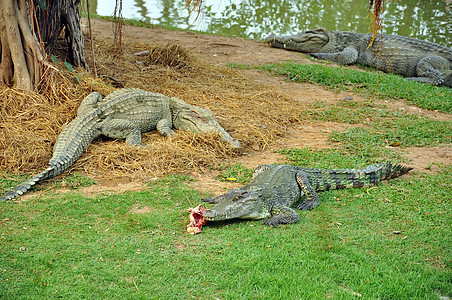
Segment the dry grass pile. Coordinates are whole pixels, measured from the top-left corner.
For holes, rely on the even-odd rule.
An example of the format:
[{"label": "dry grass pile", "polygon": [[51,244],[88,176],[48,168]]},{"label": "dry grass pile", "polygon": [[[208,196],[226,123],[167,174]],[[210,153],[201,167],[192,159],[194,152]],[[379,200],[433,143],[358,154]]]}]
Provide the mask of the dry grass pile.
[{"label": "dry grass pile", "polygon": [[[111,79],[118,80],[126,87],[134,87],[181,98],[188,103],[204,107],[209,107],[224,128],[234,137],[239,139],[245,149],[251,146],[264,148],[278,137],[284,134],[285,128],[295,121],[301,108],[299,104],[280,94],[271,88],[253,82],[236,71],[222,67],[217,67],[191,56],[187,50],[177,45],[165,45],[131,44],[126,47],[122,58],[118,61],[112,60],[116,50],[112,42],[96,41],[97,45],[104,45],[95,49],[98,73],[102,80],[92,78],[87,74],[75,74],[66,70],[49,74],[41,93],[22,93],[6,88],[0,89],[0,98],[2,102],[0,125],[0,165],[2,169],[14,173],[34,172],[44,169],[52,155],[53,144],[63,126],[72,120],[82,99],[93,90],[100,92],[104,96],[113,90]],[[216,137],[196,135],[180,132],[176,138],[164,138],[154,132],[143,134],[143,143],[150,147],[130,147],[122,141],[104,140],[92,143],[87,150],[71,169],[100,177],[125,176],[143,179],[173,172],[184,172],[196,170],[203,167],[216,167],[238,154],[230,149]],[[146,50],[145,55],[138,56],[133,54]],[[59,69],[65,69],[62,63]]]},{"label": "dry grass pile", "polygon": [[103,83],[101,80],[68,71],[64,64],[58,64],[59,71],[52,70],[48,72],[39,92],[23,92],[5,87],[0,87],[0,169],[14,173],[31,172],[45,168],[52,155],[53,144],[62,128],[74,118],[81,100],[93,90],[106,94],[114,90]]},{"label": "dry grass pile", "polygon": [[[296,122],[300,112],[304,109],[301,104],[283,95],[274,88],[257,83],[235,70],[226,67],[216,66],[192,56],[181,46],[172,44],[162,45],[155,45],[134,43],[128,44],[120,61],[114,62],[110,59],[110,51],[104,51],[108,48],[113,49],[113,45],[107,41],[97,42],[107,46],[102,49],[97,49],[96,57],[99,63],[99,72],[105,79],[112,78],[119,79],[127,87],[137,87],[171,96],[176,96],[191,104],[209,108],[217,118],[222,126],[234,137],[239,139],[244,146],[257,145],[261,150],[284,134],[286,128]],[[138,56],[133,54],[148,50],[147,54]]]},{"label": "dry grass pile", "polygon": [[218,167],[226,160],[230,158],[234,155],[233,151],[220,141],[218,137],[205,135],[197,135],[185,132],[178,132],[178,136],[174,138],[163,138],[157,132],[144,134],[143,142],[147,147],[136,147],[127,145],[122,141],[96,142],[89,145],[87,150],[87,154],[77,161],[73,168],[77,170],[83,170],[85,174],[90,174],[98,178],[125,177],[147,181],[151,178],[170,173],[178,173],[202,169],[206,167]]},{"label": "dry grass pile", "polygon": [[191,65],[193,65],[193,60],[191,56],[187,50],[178,44],[169,44],[163,47],[159,46],[150,47],[149,53],[146,58],[146,65],[160,65],[165,67],[169,67],[177,70],[180,69],[191,69]]}]

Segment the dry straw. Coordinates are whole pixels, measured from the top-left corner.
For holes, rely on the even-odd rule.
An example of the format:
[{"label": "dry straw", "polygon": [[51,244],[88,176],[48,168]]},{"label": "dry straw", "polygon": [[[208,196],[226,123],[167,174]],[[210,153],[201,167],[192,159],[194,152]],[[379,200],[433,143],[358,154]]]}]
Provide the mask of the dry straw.
[{"label": "dry straw", "polygon": [[[115,47],[111,41],[96,41],[104,47],[95,48],[99,79],[69,70],[61,62],[57,67],[60,71],[49,72],[41,85],[39,93],[25,93],[6,88],[0,88],[0,167],[10,173],[33,173],[45,168],[52,154],[53,144],[62,128],[74,118],[81,100],[93,90],[105,95],[114,90],[111,84],[120,84],[126,87],[134,87],[178,97],[190,104],[210,108],[221,124],[232,136],[239,139],[246,151],[251,151],[250,145],[258,146],[263,149],[285,133],[286,128],[297,121],[297,117],[302,109],[299,104],[281,94],[271,87],[256,83],[237,71],[212,65],[193,56],[185,49],[178,45],[153,45],[132,43],[127,46],[120,61],[113,61]],[[134,178],[144,179],[169,173],[182,173],[194,171],[202,167],[218,167],[221,163],[230,161],[241,154],[230,149],[216,137],[180,132],[176,138],[165,138],[154,132],[143,134],[143,141],[148,147],[130,147],[125,142],[106,139],[93,142],[71,169],[98,177],[128,176]],[[145,51],[145,55],[138,56],[133,53]]]}]

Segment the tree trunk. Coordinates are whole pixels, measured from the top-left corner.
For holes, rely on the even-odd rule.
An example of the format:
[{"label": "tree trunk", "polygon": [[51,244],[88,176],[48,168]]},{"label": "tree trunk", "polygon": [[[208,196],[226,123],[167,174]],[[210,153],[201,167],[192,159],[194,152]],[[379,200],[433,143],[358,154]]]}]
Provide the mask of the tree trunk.
[{"label": "tree trunk", "polygon": [[31,90],[39,85],[45,64],[44,53],[51,53],[63,29],[65,33],[65,38],[68,43],[68,56],[70,64],[87,68],[84,51],[84,41],[80,26],[80,19],[78,10],[79,0],[0,0],[0,84],[4,84],[25,90]]},{"label": "tree trunk", "polygon": [[[51,53],[63,29],[65,34],[65,38],[68,44],[67,54],[69,58],[69,62],[75,66],[80,66],[88,70],[88,66],[85,59],[84,48],[84,40],[80,25],[80,18],[78,8],[81,0],[46,0],[48,7],[46,10],[42,9],[37,10],[37,17],[42,39],[45,43],[45,49],[46,53]],[[34,0],[35,2],[39,2],[39,0]]]}]

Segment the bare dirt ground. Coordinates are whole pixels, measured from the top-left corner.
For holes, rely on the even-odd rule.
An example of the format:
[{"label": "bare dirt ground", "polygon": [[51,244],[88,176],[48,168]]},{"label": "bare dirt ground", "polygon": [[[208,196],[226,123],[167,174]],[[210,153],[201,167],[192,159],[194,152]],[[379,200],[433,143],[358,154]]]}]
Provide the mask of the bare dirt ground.
[{"label": "bare dirt ground", "polygon": [[[123,40],[125,44],[133,42],[162,44],[171,43],[177,43],[182,45],[197,57],[209,63],[224,66],[228,63],[233,62],[252,65],[265,63],[280,62],[290,60],[302,63],[314,63],[301,54],[272,48],[265,43],[238,38],[224,37],[189,32],[173,31],[124,26]],[[342,131],[354,125],[330,122],[306,122],[302,124],[295,124],[289,128],[283,137],[263,150],[256,146],[242,154],[236,161],[243,163],[246,167],[253,168],[261,164],[270,164],[276,162],[284,162],[284,157],[273,151],[288,147],[299,148],[308,146],[318,148],[330,147],[328,137],[333,130]],[[313,84],[288,82],[283,78],[278,78],[266,73],[253,70],[242,70],[243,75],[254,81],[272,86],[287,96],[307,104],[320,100],[333,104],[348,96],[356,100],[362,99],[358,95],[348,92],[342,92],[338,93]],[[419,172],[431,172],[437,170],[431,163],[451,164],[452,152],[449,144],[437,147],[427,148],[408,148],[406,156],[412,160],[410,164]],[[236,187],[238,184],[221,182],[215,179],[217,173],[209,170],[191,173],[194,180],[192,186],[202,191],[218,194],[229,188]],[[140,190],[145,187],[145,182],[131,182],[118,179],[98,180],[98,184],[82,189],[81,192],[89,195],[101,192],[114,191]],[[452,120],[451,115],[439,112],[431,111],[408,105],[401,101],[393,102],[386,101],[385,104],[392,108],[441,120]],[[92,19],[93,33],[97,40],[112,39],[113,33],[111,23]]]}]

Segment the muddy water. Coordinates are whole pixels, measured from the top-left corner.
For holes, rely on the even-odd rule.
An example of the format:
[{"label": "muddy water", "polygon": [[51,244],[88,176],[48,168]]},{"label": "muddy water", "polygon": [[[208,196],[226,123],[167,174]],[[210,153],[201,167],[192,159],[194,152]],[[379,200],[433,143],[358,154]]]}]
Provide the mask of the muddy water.
[{"label": "muddy water", "polygon": [[[196,30],[218,34],[256,39],[261,39],[272,32],[279,34],[290,34],[319,27],[324,27],[330,30],[337,30],[361,32],[368,32],[371,21],[368,11],[369,0],[344,0],[338,1],[322,0],[205,0],[202,14],[197,18],[195,14],[190,15],[188,10],[185,6],[185,0],[123,0],[122,13],[125,18],[144,20],[153,24],[179,28]],[[427,40],[441,44],[448,47],[452,47],[452,0],[415,0],[391,1],[387,0],[383,16],[384,33],[404,35]],[[90,0],[91,6],[91,11],[100,15],[109,16],[113,14],[115,7],[115,1],[107,0]]]}]

